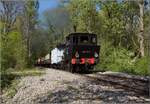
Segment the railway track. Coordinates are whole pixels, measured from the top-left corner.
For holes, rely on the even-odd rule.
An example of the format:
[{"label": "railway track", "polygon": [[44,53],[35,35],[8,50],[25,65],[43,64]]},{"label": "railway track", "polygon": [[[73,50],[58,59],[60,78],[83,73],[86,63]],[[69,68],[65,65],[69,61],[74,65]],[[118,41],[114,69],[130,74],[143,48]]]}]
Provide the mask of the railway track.
[{"label": "railway track", "polygon": [[140,78],[142,79],[138,78],[129,76],[128,77],[115,75],[107,74],[84,74],[84,76],[90,79],[97,81],[97,83],[99,82],[103,82],[113,86],[113,87],[118,88],[123,88],[121,89],[132,91],[136,93],[141,95],[141,94],[146,96],[150,96],[149,90],[150,92],[149,78]]},{"label": "railway track", "polygon": [[[110,86],[117,88],[119,88],[130,91],[135,92],[137,94],[143,95],[146,96],[150,96],[150,77],[147,78],[143,77],[138,77],[134,75],[120,75],[114,74],[116,75],[112,74],[105,74],[97,72],[90,72],[90,74],[78,73],[73,73],[75,74],[86,77],[87,78],[90,80],[94,81],[98,84],[100,84],[102,82],[109,85]],[[64,71],[66,70],[62,70],[60,71]],[[59,69],[54,69],[57,70]]]}]

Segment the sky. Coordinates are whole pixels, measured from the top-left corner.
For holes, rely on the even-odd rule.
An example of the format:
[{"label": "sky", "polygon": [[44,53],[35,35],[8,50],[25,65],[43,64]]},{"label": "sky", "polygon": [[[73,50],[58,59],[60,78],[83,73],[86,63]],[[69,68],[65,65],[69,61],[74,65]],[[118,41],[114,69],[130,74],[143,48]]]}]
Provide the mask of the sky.
[{"label": "sky", "polygon": [[41,15],[43,12],[44,11],[48,9],[52,9],[57,7],[59,3],[59,0],[39,0],[39,5],[40,3],[39,8],[39,14]]}]

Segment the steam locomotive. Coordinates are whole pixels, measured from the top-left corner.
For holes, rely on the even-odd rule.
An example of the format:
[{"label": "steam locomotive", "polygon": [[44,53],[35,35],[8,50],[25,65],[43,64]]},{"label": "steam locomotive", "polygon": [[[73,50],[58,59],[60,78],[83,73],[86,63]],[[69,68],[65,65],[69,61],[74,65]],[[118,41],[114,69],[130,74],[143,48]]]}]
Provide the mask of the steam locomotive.
[{"label": "steam locomotive", "polygon": [[99,55],[100,47],[101,46],[97,45],[97,38],[96,34],[90,33],[70,33],[66,38],[66,40],[64,44],[60,44],[55,47],[55,48],[51,50],[49,54],[48,53],[45,57],[37,59],[36,65],[40,66],[44,66],[54,68],[66,70],[71,72],[86,71],[93,70],[95,65],[99,62]]}]

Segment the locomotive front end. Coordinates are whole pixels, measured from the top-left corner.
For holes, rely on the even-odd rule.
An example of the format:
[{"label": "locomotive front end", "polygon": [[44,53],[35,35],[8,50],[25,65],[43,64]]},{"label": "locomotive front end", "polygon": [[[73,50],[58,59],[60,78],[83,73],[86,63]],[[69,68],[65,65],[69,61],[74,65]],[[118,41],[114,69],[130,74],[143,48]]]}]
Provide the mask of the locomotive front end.
[{"label": "locomotive front end", "polygon": [[96,65],[99,61],[99,50],[98,52],[99,48],[98,46],[88,46],[80,45],[82,46],[78,45],[80,46],[73,46],[73,50],[71,62],[74,66],[76,64],[81,65],[85,65],[83,64],[90,65]]},{"label": "locomotive front end", "polygon": [[[67,66],[71,67],[69,68],[73,70],[79,69],[84,70],[84,69],[88,70],[93,69],[95,65],[99,62],[99,54],[100,46],[97,45],[97,38],[96,34],[86,33],[74,33],[70,34],[67,38],[66,44],[65,57],[65,58]],[[69,63],[70,65],[68,65]]]}]

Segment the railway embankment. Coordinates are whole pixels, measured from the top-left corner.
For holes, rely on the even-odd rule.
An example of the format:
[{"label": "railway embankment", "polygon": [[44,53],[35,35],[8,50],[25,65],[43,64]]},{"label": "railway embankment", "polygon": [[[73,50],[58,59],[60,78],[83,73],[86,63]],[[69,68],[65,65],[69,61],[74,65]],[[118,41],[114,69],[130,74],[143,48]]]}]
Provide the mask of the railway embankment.
[{"label": "railway embankment", "polygon": [[[141,94],[131,89],[127,89],[124,87],[117,87],[116,88],[117,84],[110,83],[108,82],[113,80],[117,82],[117,81],[123,83],[127,83],[133,87],[130,80],[128,80],[132,78],[131,77],[130,75],[125,75],[110,73],[105,72],[105,74],[103,73],[83,74],[72,74],[72,73],[59,70],[51,69],[47,68],[45,74],[38,76],[27,76],[20,79],[20,81],[17,86],[16,93],[13,97],[8,99],[4,99],[2,95],[2,103],[9,104],[28,104],[49,103],[64,103],[81,104],[79,103],[85,104],[89,103],[89,104],[110,103],[150,103],[150,98],[145,94]],[[135,76],[134,78],[143,80],[143,78],[138,76],[138,78]],[[101,80],[94,79],[93,77],[97,78],[101,78]],[[124,76],[128,78],[124,79],[123,80]],[[117,77],[111,77],[113,76],[119,76]],[[122,79],[118,78],[122,77]],[[130,83],[126,81],[130,81]]]}]

